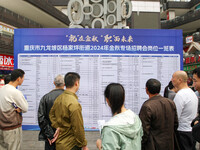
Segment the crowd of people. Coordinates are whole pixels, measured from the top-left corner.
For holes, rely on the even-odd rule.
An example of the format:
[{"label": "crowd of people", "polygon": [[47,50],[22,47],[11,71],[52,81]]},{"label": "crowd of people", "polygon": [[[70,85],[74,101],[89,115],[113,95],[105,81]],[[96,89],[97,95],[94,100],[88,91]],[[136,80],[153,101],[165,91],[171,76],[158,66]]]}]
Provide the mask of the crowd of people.
[{"label": "crowd of people", "polygon": [[[111,83],[107,85],[104,92],[105,100],[109,107],[112,113],[112,118],[104,124],[101,130],[101,139],[96,140],[96,145],[99,150],[195,150],[196,141],[200,143],[200,118],[198,114],[200,111],[199,95],[200,91],[200,68],[196,68],[193,72],[193,85],[196,90],[196,93],[188,86],[187,81],[188,77],[185,71],[176,71],[172,76],[170,83],[165,89],[164,96],[160,96],[161,84],[157,79],[150,78],[146,83],[146,93],[149,98],[144,102],[138,115],[129,109],[124,105],[126,100],[124,87],[119,83]],[[88,150],[87,143],[85,136],[84,126],[82,114],[82,108],[79,102],[76,94],[80,85],[80,74],[73,72],[69,72],[64,77],[61,75],[56,76],[54,80],[55,89],[44,95],[40,101],[38,112],[38,122],[40,129],[39,140],[45,140],[45,150]],[[0,150],[20,150],[22,139],[22,113],[28,112],[28,104],[22,92],[15,88],[24,82],[24,71],[20,69],[15,69],[11,74],[10,78],[7,84],[0,89]]]}]

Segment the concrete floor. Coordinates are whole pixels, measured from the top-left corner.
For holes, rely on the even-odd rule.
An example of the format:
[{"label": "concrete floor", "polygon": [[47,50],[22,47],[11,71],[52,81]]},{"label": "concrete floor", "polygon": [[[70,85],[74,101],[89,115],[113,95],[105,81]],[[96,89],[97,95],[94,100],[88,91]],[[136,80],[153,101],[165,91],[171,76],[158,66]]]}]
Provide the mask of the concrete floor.
[{"label": "concrete floor", "polygon": [[[23,139],[22,150],[44,150],[44,142],[42,141],[38,141],[38,137],[39,131],[23,131]],[[92,132],[86,132],[85,135],[86,133],[86,138],[88,142],[88,146],[89,150],[97,150],[96,145],[96,141],[99,137],[100,139],[100,135],[99,131],[94,131]],[[196,145],[196,150],[200,150],[200,146],[198,142]]]},{"label": "concrete floor", "polygon": [[[22,150],[44,150],[44,142],[42,141],[38,141],[38,137],[39,131],[23,131],[23,139]],[[97,150],[96,145],[96,143],[95,145],[97,139],[100,138],[100,134],[99,131],[93,131],[95,132],[91,131],[93,132],[86,132],[85,135],[86,133],[86,138],[88,142],[88,146],[89,150]]]}]

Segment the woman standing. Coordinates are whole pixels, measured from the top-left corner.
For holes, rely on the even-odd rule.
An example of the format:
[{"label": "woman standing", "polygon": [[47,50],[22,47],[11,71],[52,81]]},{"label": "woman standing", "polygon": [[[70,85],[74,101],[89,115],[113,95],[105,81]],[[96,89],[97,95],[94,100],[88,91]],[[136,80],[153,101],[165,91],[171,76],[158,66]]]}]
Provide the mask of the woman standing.
[{"label": "woman standing", "polygon": [[101,141],[99,138],[96,143],[99,150],[130,150],[132,149],[137,150],[141,150],[141,142],[143,133],[142,128],[142,124],[139,118],[135,113],[130,110],[125,108],[124,104],[125,98],[125,93],[124,89],[122,85],[117,83],[110,83],[106,88],[104,93],[106,101],[111,109],[113,117],[104,125],[102,130],[101,133]]},{"label": "woman standing", "polygon": [[164,93],[164,97],[168,98],[172,100],[173,100],[175,96],[177,91],[175,87],[173,85],[171,80],[169,83],[165,88]]}]

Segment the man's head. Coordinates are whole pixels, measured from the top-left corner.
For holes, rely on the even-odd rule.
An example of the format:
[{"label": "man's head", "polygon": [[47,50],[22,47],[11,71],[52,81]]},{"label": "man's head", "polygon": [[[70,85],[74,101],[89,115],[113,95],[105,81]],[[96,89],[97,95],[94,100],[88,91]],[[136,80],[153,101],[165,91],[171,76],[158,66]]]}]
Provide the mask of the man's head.
[{"label": "man's head", "polygon": [[65,84],[66,88],[75,88],[75,91],[78,91],[79,87],[80,75],[78,73],[72,72],[70,72],[65,75],[65,79],[63,80],[65,80]]},{"label": "man's head", "polygon": [[192,75],[193,73],[193,86],[195,89],[196,90],[199,92],[200,92],[200,67],[199,67],[194,70],[193,71]]},{"label": "man's head", "polygon": [[155,79],[149,79],[146,83],[146,91],[148,95],[151,94],[149,95],[154,95],[159,94],[161,89],[161,85],[160,81],[159,81]]},{"label": "man's head", "polygon": [[57,88],[64,88],[65,83],[64,82],[64,77],[61,75],[57,75],[54,79],[54,84],[56,87]]},{"label": "man's head", "polygon": [[188,78],[187,73],[184,71],[176,71],[173,75],[171,80],[173,85],[174,85],[174,87],[178,89],[179,90],[180,90],[182,86],[187,86],[187,82]]},{"label": "man's head", "polygon": [[21,85],[22,84],[24,80],[24,76],[25,72],[23,70],[19,69],[16,69],[12,71],[11,74],[11,82],[17,82],[18,85]]}]

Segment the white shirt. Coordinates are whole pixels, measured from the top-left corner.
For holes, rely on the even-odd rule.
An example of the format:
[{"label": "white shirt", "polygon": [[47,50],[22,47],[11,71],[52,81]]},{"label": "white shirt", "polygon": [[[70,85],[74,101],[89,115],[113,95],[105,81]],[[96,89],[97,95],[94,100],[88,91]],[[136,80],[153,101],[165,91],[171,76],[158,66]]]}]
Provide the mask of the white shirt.
[{"label": "white shirt", "polygon": [[179,90],[174,99],[174,100],[177,110],[178,119],[179,125],[177,130],[180,131],[186,131],[184,132],[192,131],[191,123],[192,121],[196,116],[197,115],[198,99],[195,93],[189,88],[187,88]]},{"label": "white shirt", "polygon": [[7,84],[1,88],[0,91],[0,107],[1,111],[6,112],[12,109],[13,109],[14,106],[11,104],[14,103],[21,109],[23,113],[26,112],[27,112],[28,108],[28,104],[21,91],[20,91],[13,86],[8,84]]}]

